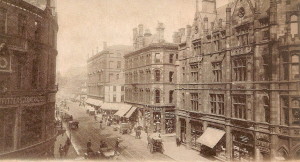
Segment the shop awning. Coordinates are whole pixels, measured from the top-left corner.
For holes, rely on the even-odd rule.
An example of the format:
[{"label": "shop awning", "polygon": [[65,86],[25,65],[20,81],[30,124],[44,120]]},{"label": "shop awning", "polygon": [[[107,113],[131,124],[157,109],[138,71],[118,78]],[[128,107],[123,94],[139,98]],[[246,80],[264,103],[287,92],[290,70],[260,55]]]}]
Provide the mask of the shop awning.
[{"label": "shop awning", "polygon": [[114,115],[121,117],[125,115],[130,109],[132,106],[127,104],[120,104],[120,108],[119,109]]},{"label": "shop awning", "polygon": [[133,113],[134,113],[137,108],[138,107],[133,107],[126,113],[127,114],[123,117],[130,118]]},{"label": "shop awning", "polygon": [[207,128],[204,132],[196,141],[197,142],[207,146],[211,148],[212,148],[218,143],[225,133],[226,132],[222,130],[209,127],[207,127]]},{"label": "shop awning", "polygon": [[101,107],[102,110],[119,110],[120,106],[119,108],[120,105],[115,103],[103,103]]},{"label": "shop awning", "polygon": [[86,103],[96,106],[101,106],[103,103],[103,101],[95,99],[88,98],[86,101]]}]

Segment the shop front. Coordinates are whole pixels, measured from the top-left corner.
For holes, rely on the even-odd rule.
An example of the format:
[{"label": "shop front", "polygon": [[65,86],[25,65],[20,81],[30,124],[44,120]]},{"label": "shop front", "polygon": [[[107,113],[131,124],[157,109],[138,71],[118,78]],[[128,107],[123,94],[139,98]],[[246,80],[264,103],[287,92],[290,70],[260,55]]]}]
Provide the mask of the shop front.
[{"label": "shop front", "polygon": [[166,111],[165,114],[165,128],[166,132],[164,133],[168,134],[175,133],[176,129],[176,123],[175,112],[173,111]]},{"label": "shop front", "polygon": [[186,142],[186,120],[182,118],[180,118],[180,137],[181,143],[185,144]]},{"label": "shop front", "polygon": [[201,123],[198,121],[191,120],[191,146],[192,148],[197,150],[200,151],[201,144],[197,142],[197,140],[203,133],[203,127],[202,123]]},{"label": "shop front", "polygon": [[201,144],[201,151],[200,151],[203,156],[211,157],[215,156],[220,158],[221,159],[225,159],[226,143],[225,135],[225,131],[221,129],[212,127],[207,127],[203,134],[195,141]]},{"label": "shop front", "polygon": [[236,160],[244,160],[249,161],[254,160],[254,144],[255,142],[252,134],[246,133],[247,132],[233,130],[232,132],[232,136],[233,144],[232,142],[233,149],[232,147],[233,159]]}]

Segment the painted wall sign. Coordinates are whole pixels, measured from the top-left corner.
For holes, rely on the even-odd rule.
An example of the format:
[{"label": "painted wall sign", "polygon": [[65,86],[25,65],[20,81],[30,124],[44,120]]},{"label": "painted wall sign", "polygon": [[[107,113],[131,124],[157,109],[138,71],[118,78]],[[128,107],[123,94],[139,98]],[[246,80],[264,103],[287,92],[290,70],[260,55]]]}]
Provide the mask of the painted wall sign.
[{"label": "painted wall sign", "polygon": [[0,98],[0,105],[9,105],[22,104],[37,103],[46,102],[46,97],[44,96],[28,96],[26,97],[12,97],[4,98]]}]

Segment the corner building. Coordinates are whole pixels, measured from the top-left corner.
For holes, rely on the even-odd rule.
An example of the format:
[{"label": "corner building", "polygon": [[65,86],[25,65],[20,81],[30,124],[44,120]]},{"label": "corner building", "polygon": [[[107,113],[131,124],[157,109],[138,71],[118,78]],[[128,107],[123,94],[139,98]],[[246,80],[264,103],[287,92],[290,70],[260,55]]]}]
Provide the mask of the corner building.
[{"label": "corner building", "polygon": [[160,132],[164,134],[169,133],[175,133],[175,105],[174,94],[176,79],[176,68],[175,61],[178,57],[177,52],[177,44],[166,43],[164,39],[164,27],[162,23],[159,23],[157,27],[157,33],[152,35],[149,29],[144,30],[143,25],[139,25],[138,28],[133,29],[133,43],[135,51],[129,53],[124,56],[125,60],[125,102],[134,106],[137,107],[137,118],[135,122],[142,126],[147,128],[148,132]]},{"label": "corner building", "polygon": [[57,55],[56,44],[56,36],[58,29],[55,12],[50,4],[50,0],[47,1],[46,8],[43,10],[37,7],[24,1],[2,0],[0,3],[0,158],[11,158],[15,159],[22,158],[38,158],[53,157],[54,148],[57,132],[55,128],[55,94],[59,88],[55,85],[56,69],[56,59]]},{"label": "corner building", "polygon": [[[176,108],[176,134],[187,147],[199,150],[204,154],[208,154],[223,160],[238,160],[295,159],[300,160],[300,95],[299,91],[300,69],[299,37],[300,5],[299,0],[234,0],[224,6],[216,8],[216,0],[202,0],[203,10],[198,10],[198,0],[196,0],[196,11],[193,24],[174,33],[173,39],[175,43],[179,43],[179,57],[177,71],[178,76],[176,90],[177,99]],[[209,138],[213,135],[214,139]]]}]

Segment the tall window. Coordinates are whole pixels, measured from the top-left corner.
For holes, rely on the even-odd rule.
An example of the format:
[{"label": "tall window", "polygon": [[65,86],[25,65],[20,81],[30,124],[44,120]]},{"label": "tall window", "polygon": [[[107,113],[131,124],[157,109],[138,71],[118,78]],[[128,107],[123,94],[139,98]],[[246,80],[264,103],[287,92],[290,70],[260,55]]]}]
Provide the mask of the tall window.
[{"label": "tall window", "polygon": [[233,116],[236,118],[243,119],[247,119],[246,102],[246,95],[237,95],[233,96]]},{"label": "tall window", "polygon": [[210,94],[211,111],[212,114],[224,115],[225,111],[224,110],[224,95],[222,94]]},{"label": "tall window", "polygon": [[6,9],[0,8],[0,33],[6,33],[6,27],[7,23],[6,25],[7,21],[7,10]]},{"label": "tall window", "polygon": [[299,23],[298,16],[294,15],[291,16],[290,27],[292,36],[296,36],[294,35],[299,34]]},{"label": "tall window", "polygon": [[270,109],[269,100],[267,96],[265,96],[263,97],[264,109],[264,113],[265,119],[264,117],[265,122],[269,123],[270,121],[270,117],[271,113],[270,115]]},{"label": "tall window", "polygon": [[155,81],[159,82],[160,80],[160,70],[155,70]]},{"label": "tall window", "polygon": [[25,37],[26,35],[26,20],[27,22],[26,18],[27,19],[25,15],[19,14],[18,19],[18,34],[21,36]]},{"label": "tall window", "polygon": [[119,74],[116,74],[116,78],[118,81],[119,77]]},{"label": "tall window", "polygon": [[292,60],[291,58],[292,64],[291,71],[292,79],[300,79],[300,54],[296,55],[298,54],[294,54],[293,56],[292,54]]},{"label": "tall window", "polygon": [[214,80],[216,82],[221,82],[222,80],[222,62],[216,62],[212,63],[213,70]]},{"label": "tall window", "polygon": [[174,56],[174,54],[170,54],[169,57],[169,63],[173,64]]},{"label": "tall window", "polygon": [[283,79],[285,80],[289,80],[289,55],[286,53],[282,55],[283,65]]},{"label": "tall window", "polygon": [[233,76],[233,80],[236,81],[246,81],[247,77],[246,64],[246,58],[244,57],[242,58],[234,59],[233,62],[233,72],[234,70]]},{"label": "tall window", "polygon": [[155,103],[160,103],[160,90],[155,90]]},{"label": "tall window", "polygon": [[146,102],[149,103],[150,101],[151,96],[150,93],[150,89],[147,88],[146,91]]},{"label": "tall window", "polygon": [[34,89],[38,87],[39,70],[38,59],[39,58],[35,58],[34,60],[33,58],[32,69],[32,86]]},{"label": "tall window", "polygon": [[113,97],[113,102],[116,102],[116,94],[114,94]]},{"label": "tall window", "polygon": [[281,103],[283,114],[282,112],[283,116],[283,122],[285,125],[289,125],[289,98],[286,96],[282,96],[281,99]]},{"label": "tall window", "polygon": [[118,61],[117,63],[117,67],[118,69],[121,68],[121,61]]},{"label": "tall window", "polygon": [[198,111],[199,106],[198,97],[198,93],[191,93],[191,105],[192,111]]},{"label": "tall window", "polygon": [[169,82],[173,82],[173,78],[174,72],[170,71],[169,74]]},{"label": "tall window", "polygon": [[173,103],[173,96],[174,92],[175,91],[171,90],[169,92],[169,103]]},{"label": "tall window", "polygon": [[215,40],[214,43],[214,51],[219,51],[220,49],[220,42],[219,44],[220,41],[219,40]]},{"label": "tall window", "polygon": [[198,42],[192,45],[194,45],[194,55],[197,56],[201,55],[201,44],[202,43]]},{"label": "tall window", "polygon": [[292,124],[299,125],[300,123],[300,99],[299,97],[297,98],[292,98],[291,104],[292,114]]},{"label": "tall window", "polygon": [[197,82],[199,81],[199,74],[198,70],[199,72],[198,65],[192,64],[191,67],[191,81],[196,83]]},{"label": "tall window", "polygon": [[161,53],[155,53],[155,63],[160,63],[160,56],[161,58],[160,54]]},{"label": "tall window", "polygon": [[186,94],[182,93],[182,98],[181,96],[182,100],[182,107],[184,110],[185,104],[185,95]]}]

